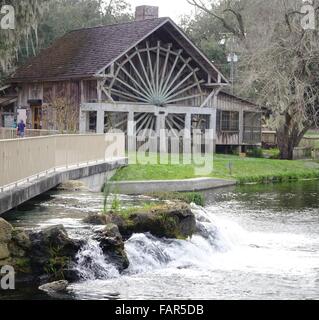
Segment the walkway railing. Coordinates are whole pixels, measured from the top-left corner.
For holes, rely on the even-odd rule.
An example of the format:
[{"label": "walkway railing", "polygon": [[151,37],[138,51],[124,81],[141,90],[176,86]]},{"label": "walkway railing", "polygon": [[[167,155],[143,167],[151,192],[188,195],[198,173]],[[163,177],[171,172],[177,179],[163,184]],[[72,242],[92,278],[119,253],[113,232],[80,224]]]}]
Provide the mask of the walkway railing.
[{"label": "walkway railing", "polygon": [[[33,137],[46,136],[59,134],[59,132],[55,130],[42,130],[30,129],[26,129],[25,132],[25,137]],[[17,129],[11,128],[6,128],[0,127],[0,140],[7,139],[14,139],[19,138],[17,134]]]},{"label": "walkway railing", "polygon": [[0,140],[0,192],[4,191],[8,188],[21,184],[59,170],[65,170],[73,166],[78,167],[105,161],[109,159],[116,158],[125,157],[125,139],[124,134],[119,134],[109,133],[111,134],[77,135],[57,135],[53,136],[6,140]]}]

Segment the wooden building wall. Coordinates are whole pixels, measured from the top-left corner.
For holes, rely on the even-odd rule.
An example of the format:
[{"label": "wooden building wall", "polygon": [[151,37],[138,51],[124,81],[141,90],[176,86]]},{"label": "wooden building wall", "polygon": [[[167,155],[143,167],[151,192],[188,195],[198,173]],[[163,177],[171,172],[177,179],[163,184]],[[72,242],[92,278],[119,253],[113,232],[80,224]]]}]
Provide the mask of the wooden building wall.
[{"label": "wooden building wall", "polygon": [[[58,129],[56,125],[56,111],[50,106],[55,99],[61,97],[66,97],[69,103],[75,106],[76,117],[78,117],[81,101],[89,103],[93,103],[98,102],[97,80],[96,80],[50,82],[38,83],[32,83],[20,85],[18,106],[27,108],[28,121],[27,125],[32,128],[32,108],[29,104],[30,100],[43,100],[42,129]],[[246,137],[254,136],[258,138],[258,135],[245,133],[245,127],[250,128],[249,119],[249,117],[245,117],[245,113],[253,113],[260,114],[259,108],[254,105],[221,92],[218,96],[217,101],[216,143],[219,145],[237,145],[254,143],[254,141],[244,141]],[[222,130],[220,124],[222,112],[229,112],[238,114],[238,130]],[[180,105],[192,107],[200,107],[211,92],[208,88],[204,88],[205,92],[204,96],[183,101]],[[216,102],[213,98],[208,101],[206,106],[213,108]],[[198,92],[198,88],[193,88],[190,92],[184,93],[189,96],[194,95]],[[107,97],[102,94],[102,102],[107,102]],[[255,123],[250,126],[256,126],[252,130],[258,132],[258,128]]]},{"label": "wooden building wall", "polygon": [[18,108],[25,108],[27,111],[27,127],[33,128],[33,113],[34,103],[38,104],[37,101],[42,102],[41,106],[41,117],[42,129],[59,130],[57,127],[57,115],[56,111],[52,106],[52,104],[56,103],[58,99],[63,99],[65,105],[69,105],[73,112],[79,114],[81,99],[81,90],[80,81],[62,81],[60,82],[52,82],[24,83],[18,85]]}]

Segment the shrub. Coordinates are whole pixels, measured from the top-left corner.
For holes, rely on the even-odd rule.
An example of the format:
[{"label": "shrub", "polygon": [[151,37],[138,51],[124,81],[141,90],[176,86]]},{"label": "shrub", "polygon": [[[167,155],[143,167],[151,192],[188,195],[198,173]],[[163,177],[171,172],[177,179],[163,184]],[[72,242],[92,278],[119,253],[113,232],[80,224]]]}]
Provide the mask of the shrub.
[{"label": "shrub", "polygon": [[260,148],[255,148],[257,147],[250,149],[246,152],[246,153],[248,157],[259,158],[263,158],[263,150]]},{"label": "shrub", "polygon": [[117,212],[121,210],[121,203],[117,195],[115,195],[114,199],[113,199],[111,207],[112,211],[113,211]]},{"label": "shrub", "polygon": [[205,205],[205,201],[204,197],[201,193],[193,192],[192,193],[188,193],[187,192],[186,197],[188,201],[185,202],[190,203],[195,203],[196,205],[203,206]]}]

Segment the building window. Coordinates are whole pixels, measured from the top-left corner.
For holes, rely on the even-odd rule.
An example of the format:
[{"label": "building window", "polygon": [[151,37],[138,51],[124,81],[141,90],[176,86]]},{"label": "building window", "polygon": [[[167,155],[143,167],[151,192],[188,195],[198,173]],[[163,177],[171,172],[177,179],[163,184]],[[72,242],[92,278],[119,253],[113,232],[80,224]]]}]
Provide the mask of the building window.
[{"label": "building window", "polygon": [[244,135],[243,139],[244,143],[249,144],[261,143],[261,113],[248,112],[244,112]]},{"label": "building window", "polygon": [[218,128],[216,128],[220,131],[227,132],[238,132],[239,130],[239,112],[227,111],[218,111]]}]

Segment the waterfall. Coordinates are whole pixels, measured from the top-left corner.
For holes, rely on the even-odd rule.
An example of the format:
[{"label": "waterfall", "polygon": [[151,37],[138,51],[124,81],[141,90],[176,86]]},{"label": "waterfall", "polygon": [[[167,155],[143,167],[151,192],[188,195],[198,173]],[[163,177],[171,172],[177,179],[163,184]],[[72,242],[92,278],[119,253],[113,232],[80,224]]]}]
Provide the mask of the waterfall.
[{"label": "waterfall", "polygon": [[135,234],[126,242],[125,247],[130,262],[130,266],[127,273],[140,273],[164,267],[185,268],[192,266],[210,266],[214,259],[214,255],[231,250],[237,243],[239,238],[244,237],[245,233],[243,229],[238,225],[230,221],[224,221],[215,217],[208,211],[201,207],[193,205],[192,209],[195,215],[197,222],[197,233],[191,238],[186,240],[178,240],[158,239],[149,234]]},{"label": "waterfall", "polygon": [[110,263],[106,261],[106,259],[98,242],[92,239],[88,239],[86,244],[78,253],[76,257],[77,264],[76,265],[76,270],[81,278],[84,280],[107,279],[111,278],[115,278],[119,276],[119,273],[115,266]]},{"label": "waterfall", "polygon": [[[148,233],[144,234],[134,234],[125,244],[125,249],[130,262],[130,267],[124,273],[130,275],[165,268],[187,268],[192,266],[199,267],[209,267],[213,264],[215,255],[219,253],[223,253],[231,250],[238,245],[239,239],[245,236],[245,232],[240,226],[235,223],[218,218],[204,208],[193,205],[192,209],[195,215],[197,223],[197,233],[191,238],[186,240],[166,239],[160,239],[155,237]],[[87,243],[77,255],[77,264],[76,269],[80,275],[84,280],[105,279],[119,277],[119,273],[114,265],[106,261],[98,242],[91,239],[89,239]]]},{"label": "waterfall", "polygon": [[200,207],[201,206],[192,205],[192,210],[195,215],[197,222],[197,233],[201,235],[205,239],[219,252],[225,252],[229,251],[238,246],[238,244],[244,242],[248,235],[248,232],[235,222],[228,219],[223,219],[215,215],[207,209]]}]

